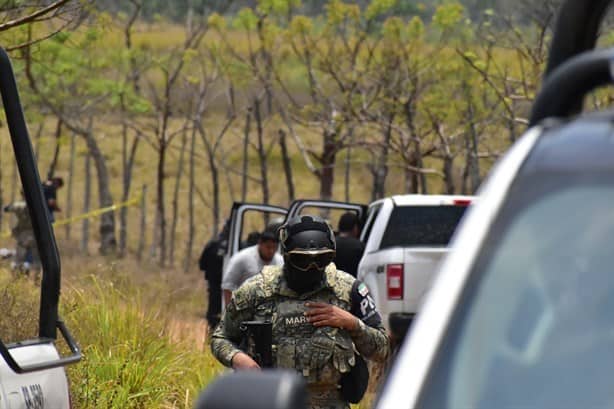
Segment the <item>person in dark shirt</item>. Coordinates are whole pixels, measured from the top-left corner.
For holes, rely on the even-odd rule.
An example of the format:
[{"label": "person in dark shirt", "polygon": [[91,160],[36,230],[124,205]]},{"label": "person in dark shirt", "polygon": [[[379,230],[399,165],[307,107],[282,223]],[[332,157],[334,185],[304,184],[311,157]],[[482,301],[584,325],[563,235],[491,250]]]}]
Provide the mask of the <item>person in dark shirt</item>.
[{"label": "person in dark shirt", "polygon": [[336,257],[334,261],[337,268],[350,274],[356,278],[358,266],[364,251],[364,244],[358,239],[360,232],[359,222],[356,214],[352,212],[347,212],[341,216],[338,227],[339,231],[336,240],[337,244]]},{"label": "person in dark shirt", "polygon": [[42,184],[42,188],[45,199],[47,205],[49,217],[51,222],[55,222],[54,212],[58,212],[62,210],[58,207],[57,198],[57,190],[64,185],[63,179],[60,177],[50,177]]},{"label": "person in dark shirt", "polygon": [[228,243],[227,244],[229,229],[229,220],[227,220],[224,227],[217,237],[212,238],[205,246],[201,254],[199,261],[199,269],[204,272],[204,279],[207,281],[208,301],[207,311],[205,315],[211,331],[216,327],[220,320],[222,305],[222,292],[221,287],[224,257]]}]

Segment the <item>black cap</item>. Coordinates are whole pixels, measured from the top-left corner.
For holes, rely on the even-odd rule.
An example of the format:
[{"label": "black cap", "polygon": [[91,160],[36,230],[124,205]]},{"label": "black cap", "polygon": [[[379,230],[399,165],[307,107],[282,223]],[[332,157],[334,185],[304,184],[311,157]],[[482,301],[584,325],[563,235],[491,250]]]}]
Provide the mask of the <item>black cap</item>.
[{"label": "black cap", "polygon": [[258,241],[261,242],[273,241],[277,243],[279,242],[279,238],[278,237],[274,232],[267,230],[266,230],[261,234],[260,235]]}]

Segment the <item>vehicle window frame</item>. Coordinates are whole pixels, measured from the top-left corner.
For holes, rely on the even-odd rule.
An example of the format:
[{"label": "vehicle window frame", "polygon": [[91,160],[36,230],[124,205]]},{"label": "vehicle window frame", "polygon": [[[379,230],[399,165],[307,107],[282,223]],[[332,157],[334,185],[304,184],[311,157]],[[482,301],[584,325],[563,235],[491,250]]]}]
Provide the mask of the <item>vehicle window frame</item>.
[{"label": "vehicle window frame", "polygon": [[365,224],[361,233],[361,241],[366,245],[368,241],[374,225],[377,218],[378,217],[383,206],[383,203],[378,203],[380,204],[375,205],[368,211],[367,218]]}]

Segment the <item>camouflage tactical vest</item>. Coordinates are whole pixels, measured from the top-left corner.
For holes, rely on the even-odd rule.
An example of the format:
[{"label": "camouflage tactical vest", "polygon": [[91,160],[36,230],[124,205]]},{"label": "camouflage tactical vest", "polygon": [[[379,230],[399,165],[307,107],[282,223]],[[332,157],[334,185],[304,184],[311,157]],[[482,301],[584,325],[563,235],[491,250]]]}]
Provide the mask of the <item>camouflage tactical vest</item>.
[{"label": "camouflage tactical vest", "polygon": [[263,269],[263,297],[255,309],[254,320],[268,320],[272,322],[273,351],[274,367],[295,369],[304,376],[310,387],[336,388],[342,374],[348,372],[355,363],[354,346],[348,331],[330,327],[316,327],[309,323],[304,313],[307,311],[306,302],[320,302],[332,304],[349,311],[351,306],[351,290],[354,278],[346,274],[337,274],[333,263],[326,270],[327,285],[313,292],[299,295],[282,285],[283,278],[282,267],[276,266],[268,266]]}]

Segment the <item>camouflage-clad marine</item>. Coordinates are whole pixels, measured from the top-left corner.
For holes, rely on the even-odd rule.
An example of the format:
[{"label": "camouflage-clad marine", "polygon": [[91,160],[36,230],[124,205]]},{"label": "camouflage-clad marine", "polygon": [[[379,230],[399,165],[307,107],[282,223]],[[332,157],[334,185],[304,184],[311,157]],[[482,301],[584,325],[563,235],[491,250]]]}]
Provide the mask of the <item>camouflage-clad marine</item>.
[{"label": "camouflage-clad marine", "polygon": [[16,242],[15,267],[23,268],[26,262],[30,262],[37,259],[37,251],[35,238],[31,223],[28,209],[25,201],[17,201],[5,206],[4,211],[13,213],[15,217],[11,229],[11,234]]},{"label": "camouflage-clad marine", "polygon": [[321,218],[314,216],[300,216],[290,220],[280,229],[280,241],[285,262],[284,266],[268,266],[259,274],[250,279],[234,292],[220,323],[213,335],[211,347],[214,355],[223,365],[237,369],[253,369],[259,367],[250,357],[238,348],[242,338],[241,322],[255,320],[272,322],[273,356],[274,367],[295,369],[305,377],[308,385],[310,407],[314,409],[344,409],[350,407],[339,391],[339,384],[342,374],[348,373],[356,363],[355,350],[368,360],[384,361],[388,356],[389,340],[373,301],[366,286],[347,273],[337,270],[332,262],[335,254],[334,236],[328,224]]}]

